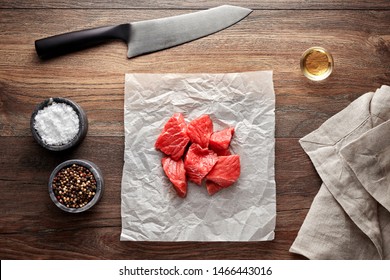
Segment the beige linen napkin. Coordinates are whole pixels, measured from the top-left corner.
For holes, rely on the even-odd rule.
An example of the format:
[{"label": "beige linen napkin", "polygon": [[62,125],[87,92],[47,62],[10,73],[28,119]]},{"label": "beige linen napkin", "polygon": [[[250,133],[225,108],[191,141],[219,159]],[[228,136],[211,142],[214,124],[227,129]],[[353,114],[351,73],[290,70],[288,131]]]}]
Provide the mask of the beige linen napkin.
[{"label": "beige linen napkin", "polygon": [[353,102],[346,108],[325,122],[321,127],[300,140],[301,145],[312,161],[323,182],[320,190],[314,200],[307,216],[289,252],[301,254],[311,259],[390,259],[390,87],[383,86],[374,93],[370,92],[362,96]]}]

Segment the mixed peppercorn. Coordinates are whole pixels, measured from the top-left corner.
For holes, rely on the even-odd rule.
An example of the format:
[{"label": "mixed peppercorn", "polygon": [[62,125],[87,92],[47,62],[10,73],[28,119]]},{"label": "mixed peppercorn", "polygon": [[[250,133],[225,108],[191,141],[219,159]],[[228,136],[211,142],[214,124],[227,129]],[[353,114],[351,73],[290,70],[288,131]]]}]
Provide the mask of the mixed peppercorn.
[{"label": "mixed peppercorn", "polygon": [[68,208],[80,208],[85,206],[92,200],[96,193],[97,185],[95,177],[89,169],[81,165],[76,164],[72,164],[71,166],[61,169],[56,175],[53,180],[52,185],[53,191],[58,201],[62,204]]}]

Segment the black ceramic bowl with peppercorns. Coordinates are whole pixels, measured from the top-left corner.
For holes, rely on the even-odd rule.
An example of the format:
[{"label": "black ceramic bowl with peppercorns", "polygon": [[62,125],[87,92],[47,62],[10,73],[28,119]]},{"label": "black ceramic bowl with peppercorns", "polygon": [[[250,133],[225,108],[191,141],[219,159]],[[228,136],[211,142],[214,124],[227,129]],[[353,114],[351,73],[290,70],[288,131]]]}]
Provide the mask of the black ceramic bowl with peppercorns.
[{"label": "black ceramic bowl with peppercorns", "polygon": [[103,193],[104,186],[104,182],[102,174],[99,168],[93,163],[87,160],[75,159],[63,162],[56,167],[51,174],[49,181],[49,193],[52,200],[58,208],[70,213],[78,213],[86,211],[96,204],[100,199]]}]

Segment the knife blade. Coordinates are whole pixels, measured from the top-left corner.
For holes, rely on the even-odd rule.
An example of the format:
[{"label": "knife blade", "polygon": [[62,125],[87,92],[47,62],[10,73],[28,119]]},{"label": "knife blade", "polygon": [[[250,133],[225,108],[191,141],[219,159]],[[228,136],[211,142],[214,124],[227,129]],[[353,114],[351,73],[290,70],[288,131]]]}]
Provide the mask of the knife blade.
[{"label": "knife blade", "polygon": [[118,39],[124,41],[128,44],[128,50],[127,57],[130,58],[179,45],[188,42],[198,39],[217,32],[226,28],[240,21],[252,12],[252,10],[236,6],[225,5],[210,9],[186,14],[163,18],[95,28],[71,32],[40,39],[35,41],[35,48],[38,55],[41,59],[46,59],[69,53],[91,47],[114,39]]}]

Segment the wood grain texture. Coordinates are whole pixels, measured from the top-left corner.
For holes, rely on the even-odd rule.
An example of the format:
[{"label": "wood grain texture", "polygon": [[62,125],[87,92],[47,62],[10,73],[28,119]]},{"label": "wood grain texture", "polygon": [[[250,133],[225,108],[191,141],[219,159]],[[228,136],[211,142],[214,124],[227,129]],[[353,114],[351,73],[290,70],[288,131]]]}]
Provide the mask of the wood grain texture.
[{"label": "wood grain texture", "polygon": [[[36,39],[74,30],[182,14],[219,5],[220,1],[108,1],[5,1],[0,2],[0,187],[2,191],[0,200],[0,259],[298,259],[303,258],[288,251],[322,182],[307,156],[299,146],[298,139],[309,133],[361,95],[390,82],[390,9],[388,1],[230,1],[229,3],[256,9],[245,20],[223,31],[184,45],[132,59],[126,59],[126,44],[115,41],[91,49],[46,61],[40,61],[35,54],[34,43]],[[123,162],[124,140],[123,123],[124,73],[200,73],[205,72],[218,73],[266,70],[274,70],[274,84],[276,96],[276,149],[277,219],[275,240],[271,242],[202,242],[120,242],[121,221],[120,216],[120,190]],[[82,144],[70,152],[56,153],[46,151],[33,141],[29,126],[30,117],[35,106],[44,99],[53,96],[69,97],[79,103],[87,113],[89,120],[88,135]],[[70,158],[84,158],[95,162],[103,171],[106,183],[104,197],[92,211],[75,216],[63,213],[52,204],[47,192],[47,181],[52,170],[59,163]],[[331,51],[335,60],[335,72],[324,82],[310,82],[300,73],[299,60],[304,50],[314,45],[320,45]]]},{"label": "wood grain texture", "polygon": [[[3,194],[0,198],[0,207],[2,212],[0,234],[0,255],[2,259],[114,259],[178,259],[182,258],[199,259],[289,259],[302,258],[287,252],[320,185],[320,180],[301,149],[296,139],[278,139],[276,143],[276,152],[278,156],[275,164],[278,171],[276,178],[277,188],[277,214],[276,239],[271,242],[203,242],[200,246],[199,242],[119,242],[121,228],[120,211],[120,188],[123,163],[123,147],[124,137],[87,137],[81,145],[69,153],[54,154],[43,149],[29,137],[0,137],[0,147],[9,147],[0,154],[0,181]],[[47,191],[47,181],[53,168],[61,162],[71,158],[84,158],[95,162],[102,170],[105,180],[105,192],[99,204],[91,211],[75,215],[69,215],[56,208],[49,198]]]},{"label": "wood grain texture", "polygon": [[[65,10],[43,11],[38,9],[33,12],[26,10],[0,10],[0,17],[4,28],[0,35],[0,79],[2,112],[0,116],[0,135],[29,135],[28,123],[33,107],[44,98],[55,96],[64,96],[74,99],[84,107],[93,125],[90,134],[95,135],[123,135],[123,85],[125,72],[154,72],[158,73],[175,72],[231,72],[265,70],[273,69],[277,102],[277,123],[284,123],[277,127],[276,137],[299,137],[310,132],[357,97],[388,82],[390,75],[389,11],[256,11],[237,25],[208,37],[181,46],[128,60],[126,56],[126,45],[121,42],[115,42],[48,61],[39,61],[34,52],[34,40],[59,33],[80,29],[124,22],[129,18],[140,20],[176,15],[177,11],[119,11],[103,10],[95,11]],[[331,51],[335,60],[335,70],[326,82],[320,83],[309,82],[300,72],[299,59],[304,50],[313,45],[320,45]],[[20,25],[20,18],[24,19],[24,24]],[[66,21],[74,17],[76,21]]]},{"label": "wood grain texture", "polygon": [[365,0],[351,0],[347,1],[331,0],[327,1],[321,0],[264,0],[260,1],[250,0],[237,0],[222,2],[218,0],[198,1],[183,1],[169,0],[159,1],[147,0],[139,1],[117,0],[112,1],[100,0],[89,0],[85,1],[71,0],[67,1],[61,0],[46,0],[42,1],[30,0],[3,0],[0,4],[0,8],[31,8],[50,9],[54,8],[59,9],[144,9],[204,9],[213,7],[224,4],[236,5],[246,7],[253,9],[272,9],[276,10],[285,9],[338,9],[390,9],[388,0],[367,1]]}]

